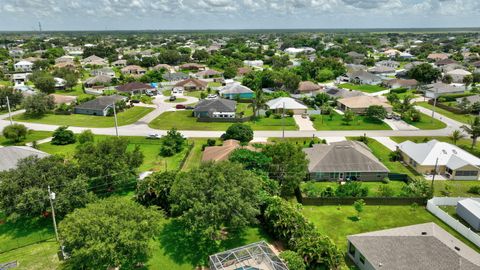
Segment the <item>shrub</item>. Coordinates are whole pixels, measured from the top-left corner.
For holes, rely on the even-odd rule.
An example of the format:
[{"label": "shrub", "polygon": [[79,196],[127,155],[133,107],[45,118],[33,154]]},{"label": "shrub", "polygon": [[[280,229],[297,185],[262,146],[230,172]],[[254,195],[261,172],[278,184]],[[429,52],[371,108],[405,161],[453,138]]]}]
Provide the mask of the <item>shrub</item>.
[{"label": "shrub", "polygon": [[382,185],[381,184],[378,188],[378,192],[380,197],[393,197],[395,194],[394,190],[389,186],[386,184]]},{"label": "shrub", "polygon": [[163,136],[162,137],[162,145],[160,151],[160,155],[166,157],[173,156],[173,155],[182,151],[184,147],[186,140],[181,133],[180,133],[174,128],[173,128],[167,132],[167,135]]},{"label": "shrub", "polygon": [[402,194],[403,196],[412,197],[429,197],[431,194],[431,187],[427,181],[421,178],[414,178],[409,181],[409,183],[402,188]]},{"label": "shrub", "polygon": [[6,126],[3,130],[3,136],[7,139],[15,143],[21,142],[21,141],[25,140],[26,137],[28,133],[28,129],[24,125],[20,124],[11,124],[13,125]]},{"label": "shrub", "polygon": [[406,88],[395,88],[397,89],[392,89],[391,88],[390,93],[394,93],[399,94],[407,92],[409,90]]},{"label": "shrub", "polygon": [[386,177],[382,179],[382,183],[386,184],[390,183],[390,179],[387,177]]},{"label": "shrub", "polygon": [[469,188],[467,192],[473,194],[475,194],[480,195],[480,186],[473,186]]},{"label": "shrub", "polygon": [[392,161],[400,161],[402,160],[402,156],[400,151],[398,150],[394,151],[393,151],[389,153],[389,160]]},{"label": "shrub", "polygon": [[352,181],[338,187],[335,192],[335,195],[339,197],[367,197],[369,191],[368,187],[364,186],[363,187],[361,182],[358,182]]},{"label": "shrub", "polygon": [[274,114],[274,119],[281,119],[282,118],[280,114]]},{"label": "shrub", "polygon": [[266,111],[265,112],[265,117],[269,118],[272,114],[272,111],[268,110]]},{"label": "shrub", "polygon": [[86,143],[87,142],[93,142],[94,140],[94,135],[91,130],[86,130],[82,132],[77,136],[77,138],[79,143],[82,144]]},{"label": "shrub", "polygon": [[322,197],[322,193],[325,191],[320,186],[315,184],[315,182],[310,182],[312,181],[304,183],[301,187],[302,191],[307,197],[313,198]]},{"label": "shrub", "polygon": [[210,146],[215,146],[216,144],[216,140],[214,139],[209,138],[208,140],[207,138],[207,145]]},{"label": "shrub", "polygon": [[76,142],[75,134],[70,130],[68,130],[68,126],[61,126],[54,131],[52,138],[51,144],[56,145],[65,145],[72,144]]},{"label": "shrub", "polygon": [[233,139],[237,140],[243,143],[247,143],[253,139],[253,131],[251,127],[247,125],[239,123],[235,123],[228,128],[225,134],[221,135],[223,140]]},{"label": "shrub", "polygon": [[297,253],[293,251],[287,250],[282,252],[281,251],[280,258],[283,259],[287,266],[289,270],[305,270],[306,266],[302,257]]},{"label": "shrub", "polygon": [[316,116],[314,115],[312,115],[308,118],[310,118],[310,122],[311,120],[312,122],[316,120]]},{"label": "shrub", "polygon": [[290,116],[288,117],[293,117],[294,113],[292,110],[288,110],[286,113],[286,115]]}]

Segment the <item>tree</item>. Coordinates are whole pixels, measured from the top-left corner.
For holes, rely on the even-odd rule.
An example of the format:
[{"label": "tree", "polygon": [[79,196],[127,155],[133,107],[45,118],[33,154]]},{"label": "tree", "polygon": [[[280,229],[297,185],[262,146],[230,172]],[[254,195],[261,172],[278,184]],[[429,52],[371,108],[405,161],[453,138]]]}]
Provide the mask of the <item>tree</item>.
[{"label": "tree", "polygon": [[15,143],[21,142],[21,141],[25,140],[26,137],[28,133],[28,130],[25,125],[15,123],[15,124],[10,125],[5,127],[2,132],[3,136],[7,139]]},{"label": "tree", "polygon": [[330,69],[324,68],[326,69],[322,69],[317,72],[316,80],[319,82],[325,82],[329,80],[335,79],[335,74]]},{"label": "tree", "polygon": [[451,137],[449,137],[453,144],[456,145],[458,141],[465,137],[465,135],[459,130],[454,130],[450,136]]},{"label": "tree", "polygon": [[464,113],[469,113],[471,110],[471,102],[465,97],[463,97],[459,103],[458,101],[457,107]]},{"label": "tree", "polygon": [[71,89],[76,85],[78,81],[78,78],[75,74],[69,73],[68,74],[67,73],[63,79],[65,79],[65,86],[67,89]]},{"label": "tree", "polygon": [[137,202],[138,202],[145,206],[158,206],[162,208],[167,214],[170,213],[170,203],[169,199],[170,193],[171,188],[175,180],[177,175],[177,171],[168,171],[164,172],[156,172],[147,177],[141,181],[137,181],[136,198]]},{"label": "tree", "polygon": [[411,69],[407,72],[407,76],[420,82],[426,84],[432,83],[433,82],[440,78],[441,74],[440,70],[439,70],[435,68],[431,65],[427,63],[422,63],[424,64],[417,65]]},{"label": "tree", "polygon": [[87,142],[94,142],[94,135],[92,131],[90,130],[85,130],[78,134],[77,138],[79,143],[82,144],[86,143]]},{"label": "tree", "polygon": [[10,107],[11,109],[15,109],[16,107],[22,103],[23,97],[22,93],[19,91],[15,91],[13,88],[9,87],[0,87],[0,110],[6,110],[8,106],[7,105],[7,96],[9,101]]},{"label": "tree", "polygon": [[252,140],[253,140],[253,131],[251,127],[247,125],[239,123],[234,123],[236,124],[232,124],[222,136],[222,139],[225,140],[234,139],[239,141],[243,143],[247,143]]},{"label": "tree", "polygon": [[302,257],[297,253],[293,251],[287,250],[284,251],[280,253],[280,258],[284,260],[289,270],[305,270],[306,266]]},{"label": "tree", "polygon": [[53,93],[55,90],[55,82],[54,77],[50,74],[46,72],[42,71],[38,71],[33,73],[30,77],[30,79],[33,83],[37,89],[44,93],[49,94]]},{"label": "tree", "polygon": [[251,172],[244,170],[241,164],[226,162],[219,163],[210,163],[204,164],[188,173],[183,173],[179,175],[174,183],[170,192],[170,197],[172,214],[179,217],[189,229],[189,233],[193,235],[201,235],[210,240],[218,240],[221,235],[221,231],[225,229],[232,231],[240,230],[257,221],[255,217],[259,214],[259,203],[260,185],[261,179]]},{"label": "tree", "polygon": [[72,144],[76,142],[76,138],[74,133],[70,130],[68,130],[68,126],[61,126],[55,130],[52,136],[53,137],[51,143],[51,144],[56,145],[65,145]]},{"label": "tree", "polygon": [[251,151],[247,149],[237,149],[230,155],[229,159],[231,162],[235,162],[243,164],[245,169],[250,170],[255,170],[268,171],[268,168],[272,160],[263,153],[261,152]]},{"label": "tree", "polygon": [[251,106],[253,110],[255,118],[257,115],[258,117],[258,110],[262,109],[265,107],[266,101],[263,90],[256,90],[255,93],[254,99],[251,105]]},{"label": "tree", "polygon": [[450,84],[453,82],[453,77],[450,75],[448,74],[444,76],[442,80],[443,83]]},{"label": "tree", "polygon": [[359,199],[354,202],[354,207],[357,213],[357,217],[358,221],[360,219],[360,215],[364,210],[365,205],[366,205],[363,199]]},{"label": "tree", "polygon": [[463,82],[465,85],[465,89],[469,89],[468,88],[473,82],[473,76],[471,75],[466,75],[465,77],[464,75]]},{"label": "tree", "polygon": [[350,125],[350,121],[351,122],[353,121],[355,117],[355,113],[352,110],[348,109],[346,110],[345,110],[342,120],[345,124],[346,125]]},{"label": "tree", "polygon": [[78,146],[74,155],[77,161],[81,173],[90,178],[89,182],[95,192],[110,192],[121,187],[126,183],[136,178],[136,170],[143,162],[143,155],[138,145],[132,150],[128,152],[128,139],[114,137],[95,142],[87,142]]},{"label": "tree", "polygon": [[272,161],[269,167],[269,176],[279,182],[281,190],[283,196],[287,196],[292,195],[306,175],[308,162],[301,146],[290,143],[281,142],[271,145],[267,145],[264,152],[267,157],[270,157]]},{"label": "tree", "polygon": [[196,51],[192,54],[192,58],[198,61],[204,61],[208,60],[209,56],[210,56],[208,52],[205,50],[202,49],[198,50],[194,50]]},{"label": "tree", "polygon": [[25,109],[25,114],[31,117],[40,117],[52,110],[54,109],[55,105],[53,96],[47,95],[43,93],[37,93],[30,96],[25,97],[23,103],[23,105]]},{"label": "tree", "polygon": [[174,128],[173,128],[167,132],[167,135],[163,136],[162,137],[162,145],[160,150],[160,154],[165,157],[171,156],[182,151],[186,142],[186,140],[180,132],[179,132]]},{"label": "tree", "polygon": [[473,149],[476,145],[477,140],[480,135],[480,117],[478,116],[477,116],[470,122],[469,126],[465,125],[462,125],[461,127],[466,133],[470,134],[472,140],[472,144],[471,146]]},{"label": "tree", "polygon": [[79,174],[75,164],[58,156],[52,156],[41,158],[34,156],[19,161],[16,169],[8,171],[0,172],[0,208],[9,218],[14,219],[21,217],[37,217],[50,211],[50,206],[48,196],[47,186],[50,185],[52,190],[56,194],[55,203],[55,211],[58,217],[61,217],[78,207],[82,207],[87,203],[94,199],[94,195],[88,191],[87,179]]},{"label": "tree", "polygon": [[368,107],[366,111],[366,116],[369,118],[381,121],[386,118],[387,114],[387,112],[385,108],[383,106],[379,105],[372,105]]},{"label": "tree", "polygon": [[163,215],[153,208],[146,208],[128,199],[110,198],[92,203],[81,209],[77,209],[66,217],[59,225],[59,230],[65,249],[71,256],[66,263],[77,269],[106,269],[118,267],[129,269],[135,268],[139,263],[146,262],[150,248],[149,244],[159,231],[159,225]]}]

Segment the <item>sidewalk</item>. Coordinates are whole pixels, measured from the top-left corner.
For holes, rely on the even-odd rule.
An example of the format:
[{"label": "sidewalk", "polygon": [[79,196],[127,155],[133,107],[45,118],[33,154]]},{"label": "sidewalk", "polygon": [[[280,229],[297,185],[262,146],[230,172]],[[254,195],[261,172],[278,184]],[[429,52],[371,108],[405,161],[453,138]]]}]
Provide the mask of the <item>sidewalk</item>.
[{"label": "sidewalk", "polygon": [[371,138],[376,140],[383,145],[389,149],[389,150],[394,151],[395,151],[398,145],[395,141],[392,140],[388,137],[373,137]]}]

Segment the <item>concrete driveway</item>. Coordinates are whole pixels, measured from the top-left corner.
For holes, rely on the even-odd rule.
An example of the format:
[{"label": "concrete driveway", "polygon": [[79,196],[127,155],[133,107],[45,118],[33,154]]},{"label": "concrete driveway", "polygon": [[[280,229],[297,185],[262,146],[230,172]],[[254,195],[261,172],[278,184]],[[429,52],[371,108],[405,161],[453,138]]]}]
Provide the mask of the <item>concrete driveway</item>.
[{"label": "concrete driveway", "polygon": [[418,128],[409,124],[402,120],[388,119],[386,119],[382,120],[392,128],[392,130],[418,130]]},{"label": "concrete driveway", "polygon": [[293,117],[300,131],[316,131],[316,130],[313,126],[313,124],[309,117],[304,118],[300,115],[294,115]]}]

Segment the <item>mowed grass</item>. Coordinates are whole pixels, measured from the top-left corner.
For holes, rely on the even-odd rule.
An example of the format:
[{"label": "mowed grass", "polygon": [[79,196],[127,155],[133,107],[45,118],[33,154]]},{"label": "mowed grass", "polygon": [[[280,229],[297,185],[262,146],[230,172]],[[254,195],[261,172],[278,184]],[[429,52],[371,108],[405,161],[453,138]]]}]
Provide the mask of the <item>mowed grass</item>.
[{"label": "mowed grass", "polygon": [[50,270],[61,269],[61,263],[56,252],[60,249],[58,243],[54,240],[49,240],[49,241],[38,243],[4,253],[0,254],[0,262],[3,263],[14,261],[18,261],[18,267],[14,269],[23,270]]},{"label": "mowed grass", "polygon": [[[153,140],[142,137],[123,137],[129,140],[128,150],[133,150],[138,145],[141,151],[144,155],[144,159],[142,164],[139,168],[139,171],[157,171],[174,170],[179,169],[180,164],[183,159],[188,153],[188,145],[186,145],[182,151],[170,157],[163,157],[159,155],[161,146],[161,140]],[[63,146],[57,145],[53,145],[50,143],[45,143],[38,146],[39,150],[52,154],[59,154],[68,157],[72,157],[78,144],[78,143]],[[105,139],[113,136],[95,135],[95,140],[97,141]],[[193,143],[189,139],[188,144]]]},{"label": "mowed grass", "polygon": [[[188,171],[192,169],[196,168],[201,164],[202,154],[203,156],[202,146],[207,143],[208,138],[197,138],[195,139],[189,139],[189,141],[193,142],[194,146],[190,152],[182,168],[181,167],[182,171]],[[218,146],[221,142],[220,139],[217,138],[215,139]]]},{"label": "mowed grass", "polygon": [[355,90],[367,93],[373,93],[381,91],[388,89],[386,88],[381,86],[375,85],[358,85],[349,83],[346,83],[338,85],[338,87],[346,89]]},{"label": "mowed grass", "polygon": [[446,127],[445,123],[441,121],[423,113],[421,113],[421,118],[419,122],[404,121],[407,123],[420,129],[425,130],[431,130],[442,129]]},{"label": "mowed grass", "polygon": [[344,205],[340,206],[303,206],[303,213],[308,219],[314,223],[320,232],[330,237],[345,253],[347,245],[347,236],[350,235],[368,232],[424,223],[433,222],[440,226],[456,237],[464,242],[477,251],[480,250],[447,225],[427,211],[424,207],[420,206],[416,207],[408,206],[383,206],[369,205],[365,206],[363,211],[360,216],[360,220],[356,221],[357,213],[352,205]]},{"label": "mowed grass", "polygon": [[415,105],[421,106],[430,110],[435,110],[435,113],[437,113],[459,122],[467,124],[475,118],[471,115],[467,114],[456,114],[454,113],[438,107],[435,107],[426,102],[419,102]]},{"label": "mowed grass", "polygon": [[356,115],[353,121],[348,124],[342,122],[343,116],[335,112],[333,114],[332,120],[330,120],[330,116],[326,115],[316,115],[313,123],[315,130],[389,130],[391,129],[387,124],[382,121],[378,121],[372,120],[364,116]]},{"label": "mowed grass", "polygon": [[5,138],[4,136],[0,135],[0,145],[4,146],[19,145],[24,145],[31,142],[40,140],[45,139],[52,136],[52,132],[48,131],[40,131],[30,130],[24,141],[17,143],[15,143]]},{"label": "mowed grass", "polygon": [[[233,124],[228,122],[224,123],[216,122],[211,123],[203,122],[197,122],[196,118],[192,116],[192,111],[178,111],[174,112],[166,112],[162,114],[149,123],[150,127],[155,129],[166,130],[173,128],[180,130],[191,130],[214,131],[224,131]],[[263,118],[253,121],[243,123],[250,126],[255,130],[282,130],[282,121],[285,125],[285,130],[297,130],[297,127],[293,118],[289,117],[283,119],[275,119],[272,117],[268,118]]]},{"label": "mowed grass", "polygon": [[[55,125],[62,125],[82,127],[103,128],[110,127],[114,127],[114,116],[109,116],[105,117],[101,116],[95,116],[78,114],[66,115],[47,114],[42,117],[36,118],[29,117],[24,114],[20,114],[13,117],[14,120],[20,122],[24,122],[44,124]],[[154,110],[153,108],[141,107],[133,107],[117,114],[118,124],[120,126],[132,124],[136,122],[144,116]]]}]

